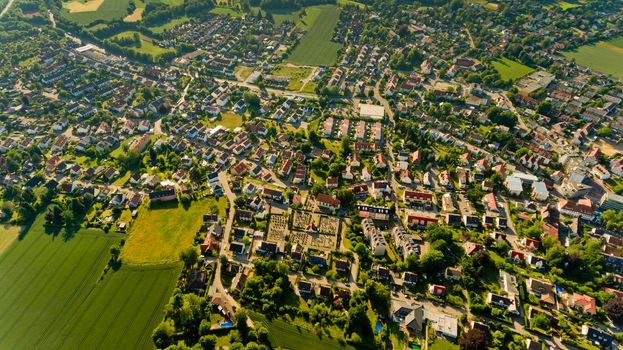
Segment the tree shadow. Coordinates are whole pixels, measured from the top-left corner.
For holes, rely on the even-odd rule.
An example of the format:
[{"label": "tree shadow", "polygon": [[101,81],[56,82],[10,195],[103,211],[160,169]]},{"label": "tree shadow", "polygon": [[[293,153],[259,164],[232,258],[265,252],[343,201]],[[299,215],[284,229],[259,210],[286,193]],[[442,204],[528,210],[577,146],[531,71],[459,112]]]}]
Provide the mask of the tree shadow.
[{"label": "tree shadow", "polygon": [[32,226],[33,222],[31,221],[25,225],[22,229],[17,238],[20,241],[24,239],[29,232]]},{"label": "tree shadow", "polygon": [[109,264],[110,266],[113,271],[117,271],[121,268],[122,264],[122,261],[119,259],[109,262]]}]

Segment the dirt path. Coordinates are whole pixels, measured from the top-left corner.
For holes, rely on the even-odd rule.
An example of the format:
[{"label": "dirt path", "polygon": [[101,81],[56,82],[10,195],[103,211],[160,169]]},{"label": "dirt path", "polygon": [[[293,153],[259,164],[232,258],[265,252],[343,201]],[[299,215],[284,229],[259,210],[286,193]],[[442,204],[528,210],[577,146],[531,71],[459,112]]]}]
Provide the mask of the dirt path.
[{"label": "dirt path", "polygon": [[318,71],[318,67],[314,67],[310,74],[305,78],[306,79],[301,80],[302,84],[300,89],[297,91],[302,91],[303,89],[306,85],[309,82],[316,76]]},{"label": "dirt path", "polygon": [[4,16],[8,11],[12,5],[14,1],[15,0],[9,0],[9,1],[5,7],[0,14],[0,18]]}]

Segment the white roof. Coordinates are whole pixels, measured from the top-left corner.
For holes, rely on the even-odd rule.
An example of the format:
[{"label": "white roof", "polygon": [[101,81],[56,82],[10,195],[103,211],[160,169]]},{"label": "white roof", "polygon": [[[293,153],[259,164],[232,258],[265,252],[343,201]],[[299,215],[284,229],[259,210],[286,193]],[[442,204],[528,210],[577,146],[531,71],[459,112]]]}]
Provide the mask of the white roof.
[{"label": "white roof", "polygon": [[508,189],[512,192],[520,192],[523,190],[522,186],[522,182],[520,178],[512,176],[507,177],[507,185]]}]

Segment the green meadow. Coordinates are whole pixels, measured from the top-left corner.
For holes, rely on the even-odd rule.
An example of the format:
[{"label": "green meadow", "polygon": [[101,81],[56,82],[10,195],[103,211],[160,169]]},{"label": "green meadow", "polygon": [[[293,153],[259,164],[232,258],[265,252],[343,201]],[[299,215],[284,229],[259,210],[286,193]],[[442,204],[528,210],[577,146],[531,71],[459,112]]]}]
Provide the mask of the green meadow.
[{"label": "green meadow", "polygon": [[180,270],[181,265],[140,266],[122,265],[118,271],[111,270],[100,279],[110,257],[110,247],[120,242],[121,234],[105,233],[98,229],[81,229],[74,232],[46,228],[42,214],[34,222],[28,231],[20,235],[0,256],[0,321],[0,349],[83,349],[104,348],[127,349],[152,349],[151,332],[163,316],[163,308],[171,293]]},{"label": "green meadow", "polygon": [[336,63],[337,53],[341,46],[341,44],[332,41],[333,33],[339,19],[339,8],[331,5],[325,5],[306,8],[307,14],[303,19],[303,26],[308,29],[302,38],[287,60],[288,62],[300,65],[318,65],[331,66]]}]

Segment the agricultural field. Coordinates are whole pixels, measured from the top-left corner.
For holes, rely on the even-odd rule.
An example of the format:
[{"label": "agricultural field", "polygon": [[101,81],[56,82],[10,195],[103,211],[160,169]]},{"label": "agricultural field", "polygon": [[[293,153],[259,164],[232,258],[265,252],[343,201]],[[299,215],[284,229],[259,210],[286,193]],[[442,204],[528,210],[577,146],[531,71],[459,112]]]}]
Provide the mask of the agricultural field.
[{"label": "agricultural field", "polygon": [[272,72],[272,75],[290,78],[289,84],[286,87],[287,90],[296,91],[300,90],[303,86],[304,80],[309,77],[313,70],[313,68],[307,67],[301,67],[286,65],[280,65],[276,70]]},{"label": "agricultural field", "polygon": [[[336,62],[337,53],[341,46],[341,44],[331,41],[335,27],[339,18],[339,8],[334,5],[311,7],[307,9],[307,14],[303,20],[308,29],[304,36],[288,58],[287,61],[299,65],[315,65],[332,66]],[[321,12],[314,14],[317,8]]]},{"label": "agricultural field", "polygon": [[41,346],[47,348],[76,348],[93,349],[97,348],[112,349],[153,349],[151,333],[163,317],[163,310],[175,286],[175,282],[180,272],[181,265],[141,266],[124,265],[117,271],[109,272],[77,310],[66,316],[67,320],[63,327],[59,327],[59,332],[48,338]]},{"label": "agricultural field", "polygon": [[582,6],[583,2],[582,1],[574,0],[543,0],[543,3],[544,1],[546,7],[551,9],[555,7],[559,7],[560,9],[564,11]]},{"label": "agricultural field", "polygon": [[21,226],[10,225],[6,224],[2,224],[0,227],[0,255],[16,240],[23,229]]},{"label": "agricultural field", "polygon": [[567,59],[573,59],[578,64],[600,72],[604,74],[611,75],[619,80],[623,80],[623,65],[620,64],[623,62],[623,37],[619,37],[608,41],[601,41],[595,44],[583,46],[573,51],[565,52],[564,55]]},{"label": "agricultural field", "polygon": [[122,250],[121,257],[123,263],[142,265],[172,263],[179,261],[179,252],[185,248],[191,246],[195,235],[202,225],[203,215],[217,209],[220,216],[224,218],[227,205],[226,197],[222,197],[217,200],[213,198],[204,199],[193,203],[187,208],[178,203],[162,204],[153,204],[151,209],[141,207],[137,217],[129,231],[126,242]]},{"label": "agricultural field", "polygon": [[263,315],[251,312],[250,316],[256,325],[260,324],[267,328],[269,332],[269,340],[273,348],[285,348],[293,350],[303,350],[319,348],[329,350],[336,349],[354,349],[353,347],[339,342],[334,338],[326,336],[320,337],[302,325],[280,319],[275,319],[269,320]]},{"label": "agricultural field", "polygon": [[131,38],[136,33],[138,33],[140,37],[141,45],[140,47],[132,47],[131,49],[137,52],[146,54],[156,57],[165,53],[171,52],[175,51],[172,49],[159,47],[154,41],[155,40],[141,33],[133,31],[126,31],[116,35],[111,38],[116,39],[120,39]]},{"label": "agricultural field", "polygon": [[63,3],[63,8],[61,15],[71,21],[75,22],[80,25],[87,25],[95,21],[100,20],[110,21],[113,20],[120,20],[124,18],[128,15],[127,11],[129,2],[131,0],[88,0],[84,2],[77,0]]},{"label": "agricultural field", "polygon": [[133,13],[127,15],[123,20],[125,22],[137,22],[141,20],[142,20],[142,15],[145,9],[146,4],[143,1],[137,0],[135,2],[136,7]]},{"label": "agricultural field", "polygon": [[158,33],[156,34],[162,33],[166,30],[170,29],[179,24],[185,23],[191,20],[190,19],[190,18],[186,16],[182,16],[184,17],[175,18],[168,22],[158,26],[150,27],[148,28],[154,33]]},{"label": "agricultural field", "polygon": [[533,69],[520,63],[516,61],[510,60],[506,58],[502,58],[492,62],[493,67],[497,70],[503,80],[515,80],[520,78],[534,71]]}]

